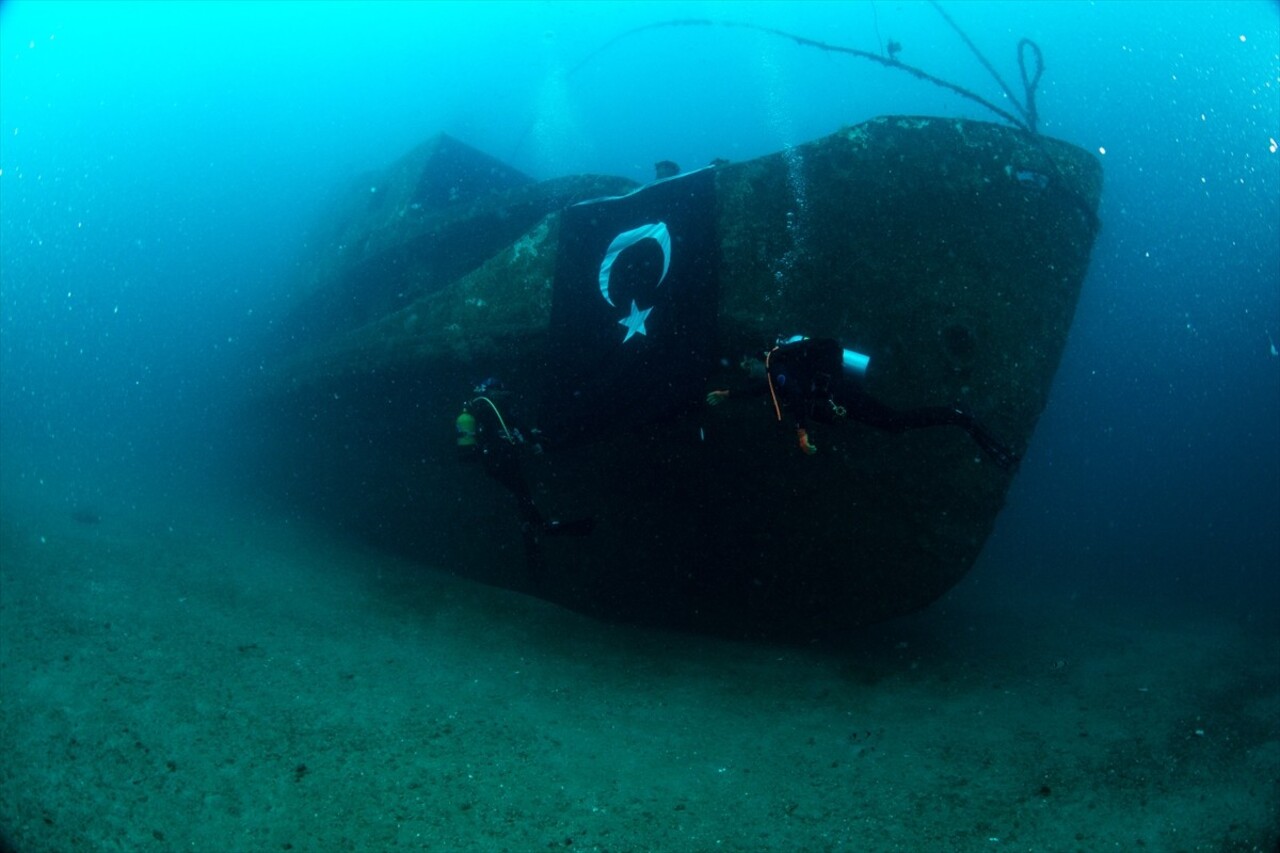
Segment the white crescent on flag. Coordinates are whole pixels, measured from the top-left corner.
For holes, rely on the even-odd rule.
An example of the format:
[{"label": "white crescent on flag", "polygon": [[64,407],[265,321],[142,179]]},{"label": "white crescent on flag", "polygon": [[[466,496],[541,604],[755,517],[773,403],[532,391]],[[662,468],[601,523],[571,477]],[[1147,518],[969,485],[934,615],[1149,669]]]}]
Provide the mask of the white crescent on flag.
[{"label": "white crescent on flag", "polygon": [[620,253],[644,239],[655,239],[663,253],[663,269],[657,285],[661,285],[669,270],[671,257],[671,242],[667,226],[663,221],[643,225],[620,233],[612,241],[601,264],[599,274],[599,288],[602,296],[610,306],[615,306],[609,294],[610,277],[613,264]]}]

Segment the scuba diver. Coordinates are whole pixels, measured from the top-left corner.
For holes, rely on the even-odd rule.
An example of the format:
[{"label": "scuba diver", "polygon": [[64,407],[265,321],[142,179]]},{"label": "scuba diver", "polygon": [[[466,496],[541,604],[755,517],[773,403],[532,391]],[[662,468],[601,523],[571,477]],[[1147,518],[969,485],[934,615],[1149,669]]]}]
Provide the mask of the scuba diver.
[{"label": "scuba diver", "polygon": [[534,454],[542,452],[537,429],[531,430],[529,440],[513,425],[509,425],[492,398],[503,394],[502,384],[494,379],[487,379],[472,389],[476,396],[464,404],[462,411],[455,420],[459,458],[465,461],[479,461],[486,473],[514,495],[516,499],[518,517],[528,565],[535,584],[541,584],[545,576],[545,567],[540,548],[541,537],[545,535],[587,535],[594,527],[594,520],[590,517],[565,521],[545,518],[536,506],[523,471],[522,458],[528,446]]},{"label": "scuba diver", "polygon": [[705,397],[708,405],[718,405],[732,396],[770,396],[777,419],[782,422],[785,412],[794,422],[799,449],[807,455],[815,454],[818,448],[811,442],[808,432],[810,422],[834,423],[849,418],[879,429],[895,433],[926,427],[956,426],[965,430],[979,447],[1001,468],[1014,469],[1021,459],[1013,450],[1001,442],[966,409],[956,406],[934,406],[899,411],[872,397],[860,384],[869,363],[869,357],[843,348],[837,340],[826,338],[813,339],[798,335],[779,340],[761,359],[748,356],[739,364],[748,376],[748,386],[739,390],[713,390]]}]

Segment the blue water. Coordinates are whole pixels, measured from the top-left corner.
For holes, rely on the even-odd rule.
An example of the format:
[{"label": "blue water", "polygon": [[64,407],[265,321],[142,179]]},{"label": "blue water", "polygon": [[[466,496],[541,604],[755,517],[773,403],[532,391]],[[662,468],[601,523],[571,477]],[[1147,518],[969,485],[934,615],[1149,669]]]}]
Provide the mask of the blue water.
[{"label": "blue water", "polygon": [[[539,178],[592,171],[648,180],[657,159],[696,167],[716,157],[746,160],[886,112],[993,118],[981,107],[901,73],[750,30],[691,26],[643,30],[593,52],[634,27],[685,17],[739,20],[878,53],[892,39],[902,44],[900,57],[1009,107],[993,80],[930,5],[915,3],[376,4],[232,3],[15,3],[0,8],[0,466],[7,482],[110,495],[130,484],[177,494],[197,476],[227,474],[237,465],[230,413],[262,359],[260,348],[297,297],[293,272],[324,202],[361,171],[381,168],[430,135],[444,131]],[[950,12],[1020,95],[1014,47],[1022,35],[1039,42],[1047,64],[1038,99],[1041,131],[1099,153],[1107,173],[1100,235],[1058,380],[1002,519],[972,580],[997,592],[1083,589],[1262,612],[1280,600],[1280,94],[1280,16],[1274,3],[973,3],[954,4]]]}]

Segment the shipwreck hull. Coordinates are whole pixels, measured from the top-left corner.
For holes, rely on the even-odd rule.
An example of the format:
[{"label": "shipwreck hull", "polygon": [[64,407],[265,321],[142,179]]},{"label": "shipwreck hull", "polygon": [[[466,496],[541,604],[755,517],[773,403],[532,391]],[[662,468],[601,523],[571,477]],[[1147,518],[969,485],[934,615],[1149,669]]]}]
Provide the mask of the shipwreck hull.
[{"label": "shipwreck hull", "polygon": [[[452,422],[478,379],[499,375],[510,392],[499,401],[506,415],[528,428],[537,420],[548,374],[549,329],[562,215],[552,212],[454,282],[421,287],[372,320],[295,345],[260,391],[257,413],[272,412],[281,428],[270,445],[284,489],[379,542],[482,581],[520,588],[593,615],[743,636],[809,636],[910,613],[941,596],[972,567],[999,512],[1014,473],[989,463],[962,430],[941,427],[890,435],[855,422],[813,429],[820,453],[805,457],[764,397],[712,408],[695,399],[674,416],[526,458],[525,471],[538,508],[552,517],[592,516],[597,524],[588,537],[541,537],[538,554],[546,576],[533,584],[511,495],[476,467],[457,459]],[[1026,450],[1064,347],[1096,231],[1102,170],[1094,157],[1068,144],[985,123],[898,116],[874,120],[780,154],[714,169],[719,286],[714,347],[726,360],[709,378],[709,388],[732,382],[737,356],[767,347],[781,333],[835,338],[872,358],[865,388],[893,407],[963,403],[1020,453]]]}]

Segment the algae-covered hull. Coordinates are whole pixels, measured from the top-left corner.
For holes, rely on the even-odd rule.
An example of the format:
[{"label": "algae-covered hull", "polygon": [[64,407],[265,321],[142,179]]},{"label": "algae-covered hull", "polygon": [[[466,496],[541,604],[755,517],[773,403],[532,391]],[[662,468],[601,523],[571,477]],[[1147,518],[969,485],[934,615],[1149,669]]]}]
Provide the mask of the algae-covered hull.
[{"label": "algae-covered hull", "polygon": [[[382,543],[475,578],[523,589],[595,615],[742,635],[809,635],[881,620],[925,606],[955,584],[973,564],[997,516],[1014,473],[989,462],[961,429],[942,427],[892,434],[855,422],[813,428],[818,454],[800,454],[766,396],[709,408],[696,393],[678,411],[524,457],[523,476],[540,511],[549,517],[595,519],[589,536],[539,536],[532,556],[509,489],[457,455],[453,421],[478,380],[501,377],[503,415],[528,430],[547,415],[553,306],[565,206],[594,195],[619,195],[631,187],[615,179],[579,178],[498,188],[428,210],[436,234],[467,221],[499,223],[483,263],[451,259],[449,240],[427,243],[420,232],[387,238],[385,210],[377,226],[394,265],[363,259],[361,267],[395,279],[368,283],[378,311],[311,337],[298,331],[259,395],[258,416],[270,411],[282,427],[269,446],[287,492]],[[713,168],[716,297],[708,390],[734,382],[737,358],[792,333],[834,338],[871,358],[865,389],[894,408],[961,404],[1020,453],[1026,450],[1059,362],[1096,232],[1101,170],[1095,158],[1072,145],[985,123],[927,118],[879,118],[780,154]],[[331,305],[334,287],[353,293],[351,270],[327,258],[314,274],[317,300]],[[422,177],[401,166],[382,178],[404,183],[398,197],[408,210]],[[475,258],[487,235],[472,226],[465,250]],[[469,268],[447,283],[415,271]],[[363,213],[346,213],[342,233],[360,233]],[[503,212],[516,198],[520,232]],[[545,574],[536,584],[529,574],[531,555]]]}]

